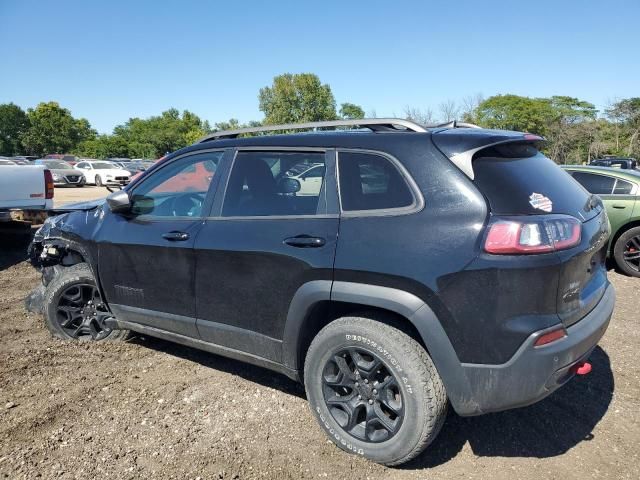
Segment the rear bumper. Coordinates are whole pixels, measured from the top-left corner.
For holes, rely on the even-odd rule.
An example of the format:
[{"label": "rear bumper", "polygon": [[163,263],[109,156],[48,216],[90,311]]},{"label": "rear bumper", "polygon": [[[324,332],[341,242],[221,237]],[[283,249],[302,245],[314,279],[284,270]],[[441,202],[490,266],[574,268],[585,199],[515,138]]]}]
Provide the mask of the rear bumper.
[{"label": "rear bumper", "polygon": [[470,388],[469,395],[476,407],[471,410],[457,413],[465,415],[473,415],[509,409],[529,405],[546,397],[573,377],[572,367],[578,363],[587,359],[607,329],[615,304],[615,289],[609,285],[600,301],[592,311],[579,321],[567,328],[568,335],[561,340],[539,347],[533,347],[534,343],[539,336],[555,328],[546,329],[531,334],[508,362],[499,365],[461,364]]}]

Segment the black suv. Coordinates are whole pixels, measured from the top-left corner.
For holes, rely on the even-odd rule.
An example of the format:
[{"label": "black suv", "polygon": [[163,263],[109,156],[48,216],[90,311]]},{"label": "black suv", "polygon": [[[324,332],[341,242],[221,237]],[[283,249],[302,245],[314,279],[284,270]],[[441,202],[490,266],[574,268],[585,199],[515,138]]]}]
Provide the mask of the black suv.
[{"label": "black suv", "polygon": [[[544,398],[574,375],[590,371],[586,360],[608,326],[616,298],[604,265],[610,225],[601,202],[537,150],[542,138],[534,135],[452,124],[429,128],[401,119],[374,119],[287,125],[215,133],[165,158],[122,191],[113,192],[105,202],[90,203],[49,219],[36,235],[29,251],[33,264],[43,269],[43,284],[26,300],[31,311],[41,311],[52,334],[65,339],[123,339],[129,331],[141,332],[272,369],[304,383],[311,409],[330,439],[340,448],[392,466],[414,458],[436,437],[444,421],[448,402],[459,415],[475,415],[527,405]],[[307,129],[316,133],[264,135],[267,131]]]},{"label": "black suv", "polygon": [[595,166],[601,166],[617,168],[626,169],[637,169],[638,167],[637,161],[633,158],[608,157],[601,159],[595,159],[590,162],[590,165]]}]

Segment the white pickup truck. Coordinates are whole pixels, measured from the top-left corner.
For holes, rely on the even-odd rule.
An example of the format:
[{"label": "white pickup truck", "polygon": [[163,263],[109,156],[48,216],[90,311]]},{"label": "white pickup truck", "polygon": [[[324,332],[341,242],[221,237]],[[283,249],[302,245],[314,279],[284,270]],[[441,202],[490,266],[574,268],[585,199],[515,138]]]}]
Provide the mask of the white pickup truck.
[{"label": "white pickup truck", "polygon": [[31,220],[44,212],[53,208],[54,184],[50,171],[39,165],[0,165],[0,222],[15,220]]}]

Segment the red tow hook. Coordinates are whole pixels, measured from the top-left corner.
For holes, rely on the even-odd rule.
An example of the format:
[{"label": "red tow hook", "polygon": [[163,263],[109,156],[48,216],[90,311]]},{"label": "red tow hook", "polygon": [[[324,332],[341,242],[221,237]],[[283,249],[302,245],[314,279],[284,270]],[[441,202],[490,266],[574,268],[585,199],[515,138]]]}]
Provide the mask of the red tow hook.
[{"label": "red tow hook", "polygon": [[585,375],[591,372],[592,368],[591,364],[585,361],[586,362],[580,362],[573,366],[572,369],[575,374],[580,375]]}]

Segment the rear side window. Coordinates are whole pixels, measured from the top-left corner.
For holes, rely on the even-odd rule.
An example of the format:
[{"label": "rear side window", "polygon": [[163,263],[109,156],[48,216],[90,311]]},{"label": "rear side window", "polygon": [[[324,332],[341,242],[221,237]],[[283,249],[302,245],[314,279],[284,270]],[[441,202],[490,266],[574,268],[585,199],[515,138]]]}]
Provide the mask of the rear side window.
[{"label": "rear side window", "polygon": [[611,194],[614,188],[615,182],[615,178],[602,175],[594,174],[583,172],[574,172],[573,177],[591,193],[601,195]]},{"label": "rear side window", "polygon": [[380,155],[370,153],[348,152],[339,152],[338,161],[341,205],[343,211],[357,211],[380,210],[408,207],[414,203],[414,198],[404,178],[395,166],[386,158]]},{"label": "rear side window", "polygon": [[628,195],[632,193],[633,189],[633,184],[629,182],[623,180],[617,179],[613,194],[624,195]]},{"label": "rear side window", "polygon": [[474,182],[487,199],[494,214],[509,215],[520,215],[554,213],[562,213],[580,217],[589,218],[596,214],[589,205],[589,195],[570,175],[541,153],[534,146],[527,144],[511,144],[486,149],[479,152],[473,162]]}]

